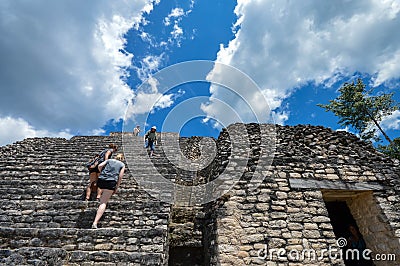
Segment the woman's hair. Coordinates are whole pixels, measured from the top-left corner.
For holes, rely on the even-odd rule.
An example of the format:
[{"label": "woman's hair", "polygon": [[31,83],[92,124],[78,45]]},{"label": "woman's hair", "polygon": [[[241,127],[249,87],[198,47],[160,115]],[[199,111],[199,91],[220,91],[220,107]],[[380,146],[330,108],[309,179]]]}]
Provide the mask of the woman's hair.
[{"label": "woman's hair", "polygon": [[118,149],[117,145],[116,145],[112,143],[110,145],[109,143],[109,148],[112,149],[118,150]]},{"label": "woman's hair", "polygon": [[116,155],[116,159],[120,161],[123,161],[124,159],[124,155],[121,153],[120,153]]}]

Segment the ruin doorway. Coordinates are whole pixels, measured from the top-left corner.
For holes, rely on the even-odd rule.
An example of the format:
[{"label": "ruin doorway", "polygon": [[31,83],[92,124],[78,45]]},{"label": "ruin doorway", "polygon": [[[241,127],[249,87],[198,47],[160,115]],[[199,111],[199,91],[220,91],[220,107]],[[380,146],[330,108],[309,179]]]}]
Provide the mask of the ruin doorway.
[{"label": "ruin doorway", "polygon": [[[373,259],[377,255],[386,258],[378,260],[376,259],[372,262],[377,266],[399,265],[396,259],[400,258],[400,247],[399,238],[396,234],[395,227],[389,222],[395,219],[397,214],[395,206],[389,206],[396,197],[391,195],[392,200],[388,200],[387,188],[379,184],[355,183],[351,183],[338,180],[332,181],[291,178],[289,181],[292,188],[301,189],[311,189],[321,191],[326,210],[330,209],[331,214],[327,211],[331,221],[332,229],[336,239],[340,236],[344,230],[340,224],[341,217],[348,216],[347,210],[349,210],[353,219],[347,218],[350,221],[354,220],[359,232],[365,240],[366,246],[372,253]],[[341,202],[343,203],[332,204],[329,202]],[[348,206],[344,208],[343,202]]]},{"label": "ruin doorway", "polygon": [[351,225],[356,225],[356,223],[345,201],[332,201],[328,202],[325,202],[331,222],[336,239],[343,237],[347,239],[348,235],[348,226]]},{"label": "ruin doorway", "polygon": [[[335,236],[338,242],[337,243],[341,248],[343,252],[343,259],[346,266],[358,265],[367,266],[373,265],[371,260],[365,260],[362,256],[362,251],[367,248],[364,238],[356,221],[365,218],[361,216],[354,217],[352,213],[360,214],[360,210],[354,209],[358,206],[350,203],[361,199],[365,199],[365,197],[372,196],[372,192],[358,191],[328,190],[322,192],[324,200]],[[363,248],[360,247],[360,253],[358,258],[351,256],[351,253],[345,252],[349,249],[355,249],[351,245],[347,246],[349,240],[351,235],[349,228],[350,226],[354,227],[361,239]],[[339,245],[344,242],[344,246]]]},{"label": "ruin doorway", "polygon": [[203,266],[204,264],[204,254],[203,248],[199,247],[170,247],[168,265],[171,266],[184,266],[188,265],[195,266]]}]

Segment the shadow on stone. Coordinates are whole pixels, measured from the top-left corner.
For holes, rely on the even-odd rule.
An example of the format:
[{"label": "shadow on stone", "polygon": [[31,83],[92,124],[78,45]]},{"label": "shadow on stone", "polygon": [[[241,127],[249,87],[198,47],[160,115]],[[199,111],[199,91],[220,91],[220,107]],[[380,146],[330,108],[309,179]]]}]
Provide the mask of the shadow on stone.
[{"label": "shadow on stone", "polygon": [[79,215],[76,221],[76,227],[80,229],[87,229],[91,228],[92,223],[97,211],[97,209],[88,209],[83,211],[79,214]]}]

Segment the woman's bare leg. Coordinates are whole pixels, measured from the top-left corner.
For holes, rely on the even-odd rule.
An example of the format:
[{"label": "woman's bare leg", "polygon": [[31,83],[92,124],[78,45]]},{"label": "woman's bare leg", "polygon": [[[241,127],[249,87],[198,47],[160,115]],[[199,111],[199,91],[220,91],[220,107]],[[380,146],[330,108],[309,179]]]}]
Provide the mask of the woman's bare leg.
[{"label": "woman's bare leg", "polygon": [[113,194],[114,192],[113,190],[103,189],[102,192],[100,199],[100,204],[95,217],[93,224],[94,227],[97,227],[97,224],[100,219],[104,213],[106,208],[106,205],[110,198]]},{"label": "woman's bare leg", "polygon": [[94,173],[90,173],[89,178],[89,182],[88,186],[86,190],[86,200],[89,200],[91,195],[92,189],[91,189],[93,182],[95,182],[97,179],[97,173],[93,172]]},{"label": "woman's bare leg", "polygon": [[[102,190],[98,187],[97,188],[97,194],[96,199],[99,200],[102,194]],[[97,177],[96,180],[98,180],[98,178],[100,175],[100,173],[96,173]]]}]

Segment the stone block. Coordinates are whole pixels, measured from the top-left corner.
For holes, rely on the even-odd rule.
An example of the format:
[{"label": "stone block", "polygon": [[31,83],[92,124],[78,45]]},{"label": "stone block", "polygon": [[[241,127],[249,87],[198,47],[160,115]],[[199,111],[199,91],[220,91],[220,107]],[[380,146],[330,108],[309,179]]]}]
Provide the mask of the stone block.
[{"label": "stone block", "polygon": [[330,218],[326,216],[315,216],[317,217],[313,217],[312,220],[313,222],[318,223],[330,222]]},{"label": "stone block", "polygon": [[250,256],[248,252],[244,251],[239,251],[237,254],[238,257],[241,258],[245,258]]},{"label": "stone block", "polygon": [[297,173],[289,173],[289,177],[292,178],[301,178],[301,174]]},{"label": "stone block", "polygon": [[303,231],[303,235],[305,238],[312,239],[316,239],[321,237],[320,232],[317,230],[305,230]]},{"label": "stone block", "polygon": [[304,229],[307,230],[318,230],[318,225],[314,223],[304,223]]},{"label": "stone block", "polygon": [[289,230],[294,231],[298,231],[303,230],[304,226],[303,228],[303,224],[300,223],[288,222],[287,226]]},{"label": "stone block", "polygon": [[270,207],[270,204],[268,203],[260,203],[256,204],[256,209],[263,211],[268,211]]},{"label": "stone block", "polygon": [[279,228],[286,228],[287,226],[287,222],[283,220],[273,220],[269,222],[269,224],[270,228],[274,229]]},{"label": "stone block", "polygon": [[257,249],[256,246],[257,245],[263,245],[261,244],[255,244],[254,247],[251,245],[246,245],[240,246],[240,247],[239,249],[243,251],[248,251],[254,249],[252,248]]}]

